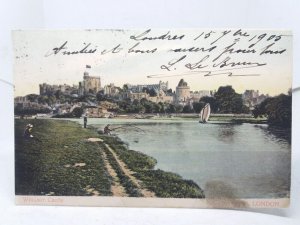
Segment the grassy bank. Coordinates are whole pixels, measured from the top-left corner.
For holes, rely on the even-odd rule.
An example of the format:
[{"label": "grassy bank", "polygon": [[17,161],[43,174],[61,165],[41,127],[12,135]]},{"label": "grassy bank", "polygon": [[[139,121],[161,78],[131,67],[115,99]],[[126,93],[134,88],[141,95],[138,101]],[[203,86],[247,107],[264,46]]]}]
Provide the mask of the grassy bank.
[{"label": "grassy bank", "polygon": [[113,155],[106,146],[102,143],[101,144],[101,145],[110,162],[111,165],[116,172],[118,176],[121,183],[130,197],[142,197],[142,195],[139,190],[136,184],[133,183],[131,179],[127,176],[121,168],[119,164],[116,160]]},{"label": "grassy bank", "polygon": [[101,136],[102,139],[112,147],[121,160],[125,162],[129,169],[130,169],[136,173],[133,175],[143,182],[144,187],[154,192],[157,197],[162,197],[166,198],[170,197],[179,198],[204,198],[204,193],[200,187],[196,183],[191,180],[186,180],[177,174],[160,170],[155,170],[154,167],[157,163],[156,159],[155,159],[140,152],[129,150],[125,144],[120,139],[116,137],[106,136]]},{"label": "grassy bank", "polygon": [[[142,196],[140,191],[133,181],[122,170],[116,159],[110,151],[105,147],[104,143],[109,145],[121,161],[125,163],[127,168],[134,172],[133,174],[137,179],[141,181],[141,186],[155,193],[156,197],[200,198],[204,197],[202,189],[192,181],[184,179],[177,174],[153,169],[156,163],[155,159],[142,153],[130,150],[127,147],[121,140],[116,137],[101,135],[97,134],[94,129],[83,129],[78,123],[61,120],[49,120],[43,119],[27,120],[15,119],[15,179],[16,195],[41,195],[74,196],[87,196],[97,194],[105,196],[112,195],[111,187],[114,183],[114,179],[107,170],[103,156],[105,154],[109,163],[116,173],[119,181],[125,189],[128,196],[133,197],[137,197]],[[25,126],[29,123],[33,124],[33,132],[34,138],[29,140],[23,139],[23,133]],[[100,137],[105,143],[90,142],[86,140],[91,137]]]},{"label": "grassy bank", "polygon": [[[87,195],[92,195],[85,190],[90,187],[98,191],[100,195],[111,195],[110,187],[112,179],[108,174],[103,165],[103,160],[99,155],[99,146],[95,143],[87,142],[86,138],[95,136],[94,132],[86,129],[81,129],[81,126],[71,122],[65,121],[43,120],[15,120],[15,173],[16,181],[15,179],[16,194],[23,195],[43,195],[47,194],[68,196]],[[36,138],[29,140],[23,139],[23,130],[27,123],[33,124],[33,134]],[[83,162],[85,166],[77,166]]]}]

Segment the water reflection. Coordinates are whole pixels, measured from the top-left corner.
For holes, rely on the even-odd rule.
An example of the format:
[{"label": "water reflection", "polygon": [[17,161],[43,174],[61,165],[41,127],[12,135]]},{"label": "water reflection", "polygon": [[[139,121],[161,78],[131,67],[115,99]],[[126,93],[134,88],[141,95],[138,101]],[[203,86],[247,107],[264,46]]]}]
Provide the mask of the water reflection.
[{"label": "water reflection", "polygon": [[264,136],[270,139],[270,140],[285,144],[286,143],[291,144],[291,129],[289,128],[285,128],[272,126],[264,125],[255,125],[255,127],[261,129],[264,133],[265,134]]},{"label": "water reflection", "polygon": [[[171,171],[179,174],[186,179],[191,179],[196,182],[199,186],[205,189],[207,196],[215,196],[215,192],[222,193],[218,190],[228,190],[222,194],[229,202],[233,204],[232,199],[245,198],[288,197],[290,188],[290,164],[291,160],[290,143],[290,130],[271,127],[265,125],[243,124],[239,125],[233,124],[217,124],[213,123],[199,124],[198,121],[158,121],[150,120],[144,121],[138,120],[90,119],[90,124],[103,128],[105,124],[109,123],[113,126],[121,126],[125,125],[129,129],[120,129],[113,132],[124,141],[128,142],[130,149],[140,151],[157,159],[157,168],[167,171]],[[141,132],[131,128],[128,124],[137,126],[146,132]]]},{"label": "water reflection", "polygon": [[237,197],[236,192],[238,192],[238,190],[230,184],[226,182],[218,180],[210,180],[205,184],[204,193],[205,191],[206,200],[208,205],[214,208],[245,208],[250,206],[245,202],[246,201],[241,200]]},{"label": "water reflection", "polygon": [[225,125],[219,125],[218,130],[218,137],[217,135],[218,140],[226,143],[230,143],[234,142],[234,137],[236,132],[235,127],[233,124],[227,124]]}]

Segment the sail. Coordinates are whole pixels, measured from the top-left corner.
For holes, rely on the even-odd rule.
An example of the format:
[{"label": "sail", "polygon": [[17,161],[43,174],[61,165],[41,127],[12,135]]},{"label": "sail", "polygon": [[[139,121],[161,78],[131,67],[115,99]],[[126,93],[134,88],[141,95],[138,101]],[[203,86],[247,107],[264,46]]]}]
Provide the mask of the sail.
[{"label": "sail", "polygon": [[210,115],[211,109],[210,110],[210,105],[208,102],[201,111],[199,117],[200,115],[200,122],[205,123],[208,121]]}]

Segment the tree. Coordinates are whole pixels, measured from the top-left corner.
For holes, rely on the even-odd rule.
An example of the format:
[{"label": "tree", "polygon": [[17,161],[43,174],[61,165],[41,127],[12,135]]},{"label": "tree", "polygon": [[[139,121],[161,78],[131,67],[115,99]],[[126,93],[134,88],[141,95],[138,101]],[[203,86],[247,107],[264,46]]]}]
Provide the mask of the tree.
[{"label": "tree", "polygon": [[158,104],[160,108],[159,113],[165,113],[166,111],[166,105],[164,103],[160,102]]},{"label": "tree", "polygon": [[140,101],[137,99],[133,99],[135,100],[131,103],[134,105],[136,105],[140,104]]},{"label": "tree", "polygon": [[150,89],[146,87],[143,87],[142,92],[146,92],[148,94],[152,97],[158,96],[157,95],[156,91],[152,88]]},{"label": "tree", "polygon": [[203,96],[199,101],[199,102],[201,105],[202,106],[199,111],[200,112],[203,107],[204,107],[206,103],[209,103],[211,108],[211,111],[214,113],[218,112],[218,107],[219,109],[218,103],[215,97],[205,96]]},{"label": "tree", "polygon": [[166,93],[170,95],[174,94],[173,93],[172,89],[171,88],[167,90]]},{"label": "tree", "polygon": [[188,104],[189,105],[185,105],[182,110],[183,113],[193,113],[194,111],[190,105]]},{"label": "tree", "polygon": [[231,105],[232,112],[237,113],[243,113],[243,103],[242,96],[238,94],[236,94],[232,99],[232,107]]},{"label": "tree", "polygon": [[63,93],[59,90],[58,89],[55,93],[55,97],[58,99],[60,99],[63,95]]},{"label": "tree", "polygon": [[50,97],[49,95],[47,101],[48,105],[54,105],[55,104],[57,99],[56,98],[54,95],[50,95]]},{"label": "tree", "polygon": [[127,92],[129,88],[128,89],[128,85],[124,84],[123,87],[123,91],[126,92]]},{"label": "tree", "polygon": [[37,102],[38,100],[39,95],[35,94],[30,94],[26,96],[29,101],[32,102]]},{"label": "tree", "polygon": [[202,101],[198,102],[194,102],[193,105],[193,106],[195,113],[200,113],[200,112],[205,105],[206,103]]},{"label": "tree", "polygon": [[107,95],[104,94],[104,91],[99,91],[96,95],[97,102],[98,101],[106,101],[108,99]]},{"label": "tree", "polygon": [[72,116],[79,118],[82,116],[83,112],[83,108],[81,107],[77,107],[75,108],[74,108],[72,112]]},{"label": "tree", "polygon": [[131,113],[144,113],[145,111],[145,107],[141,104],[139,100],[135,99],[132,103],[130,102],[126,110],[126,112]]},{"label": "tree", "polygon": [[175,112],[177,113],[181,113],[183,109],[183,106],[181,105],[175,105]]},{"label": "tree", "polygon": [[149,92],[149,88],[147,87],[143,87],[142,90],[142,92],[148,93]]},{"label": "tree", "polygon": [[20,104],[19,104],[15,107],[14,111],[15,109],[15,114],[18,115],[34,115],[38,113],[50,113],[51,111],[50,109],[45,107],[39,108],[34,108],[30,107],[22,108],[24,107]]},{"label": "tree", "polygon": [[219,107],[219,112],[224,113],[243,113],[243,110],[246,111],[246,109],[244,105],[243,104],[242,96],[241,95],[236,93],[232,86],[220,86],[218,90],[215,95],[216,100]]},{"label": "tree", "polygon": [[48,97],[47,95],[42,95],[38,96],[38,102],[41,104],[45,104],[49,102]]},{"label": "tree", "polygon": [[265,116],[268,118],[268,122],[269,124],[279,126],[291,128],[292,110],[292,96],[282,94],[280,95],[272,98],[268,98],[266,99],[253,110],[253,114],[256,119],[259,116]]},{"label": "tree", "polygon": [[267,109],[267,105],[273,101],[273,98],[271,97],[266,99],[258,105],[255,106],[253,111],[252,112],[252,113],[255,118],[262,117],[266,117],[268,116]]},{"label": "tree", "polygon": [[159,113],[161,109],[161,106],[158,104],[153,102],[152,105],[153,103],[153,112],[155,113]]},{"label": "tree", "polygon": [[142,98],[140,101],[140,102],[145,109],[145,112],[148,113],[153,113],[155,111],[153,103],[149,101],[145,98]]},{"label": "tree", "polygon": [[166,112],[169,113],[175,113],[176,111],[176,109],[174,105],[173,104],[169,104],[166,109]]}]

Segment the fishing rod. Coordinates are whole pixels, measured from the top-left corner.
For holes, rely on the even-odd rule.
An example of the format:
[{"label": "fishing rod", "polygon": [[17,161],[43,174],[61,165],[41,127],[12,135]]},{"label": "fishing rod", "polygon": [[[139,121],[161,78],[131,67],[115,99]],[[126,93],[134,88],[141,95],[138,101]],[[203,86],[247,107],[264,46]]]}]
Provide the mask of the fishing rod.
[{"label": "fishing rod", "polygon": [[115,128],[112,128],[111,131],[119,129],[126,129],[127,127],[131,127],[141,131],[145,133],[146,132],[142,129],[136,126],[131,124],[127,124],[127,125],[120,126]]},{"label": "fishing rod", "polygon": [[127,125],[135,128],[145,133],[145,130],[141,129],[141,128],[131,124],[129,124]]},{"label": "fishing rod", "polygon": [[111,131],[123,128],[126,126],[119,126],[121,127],[112,128]]}]

